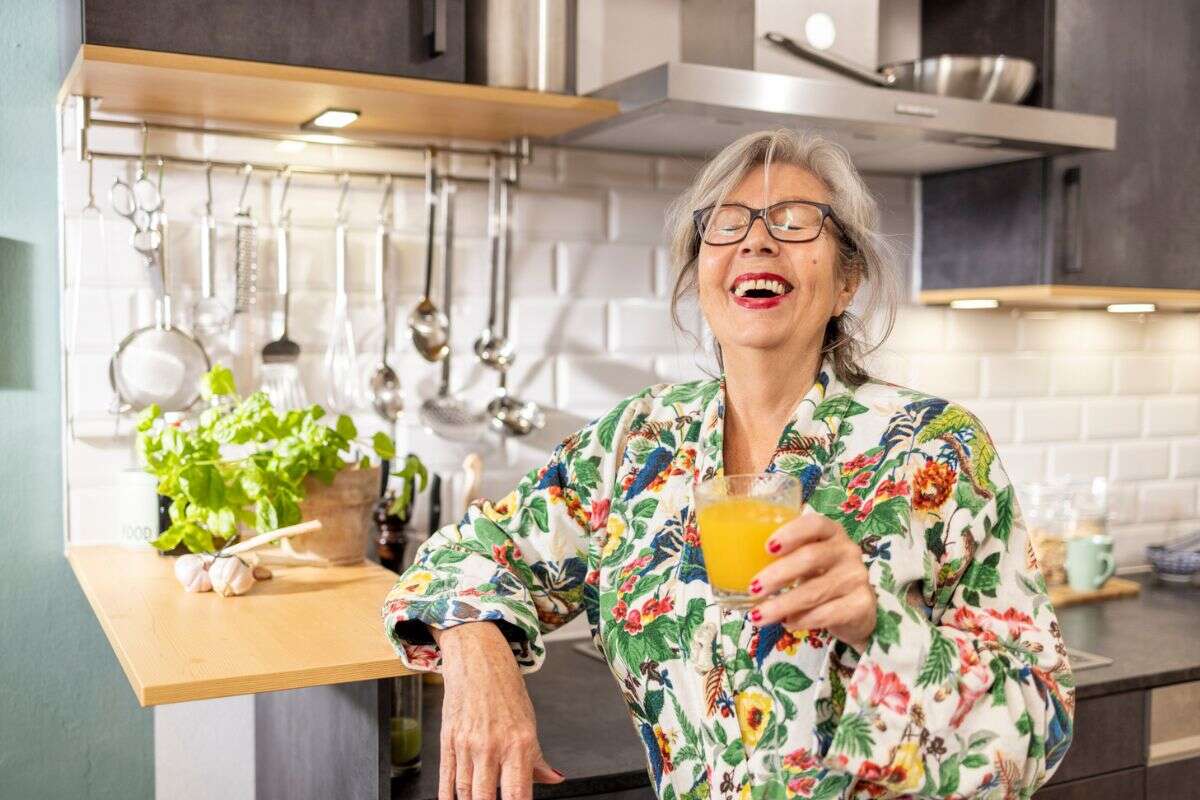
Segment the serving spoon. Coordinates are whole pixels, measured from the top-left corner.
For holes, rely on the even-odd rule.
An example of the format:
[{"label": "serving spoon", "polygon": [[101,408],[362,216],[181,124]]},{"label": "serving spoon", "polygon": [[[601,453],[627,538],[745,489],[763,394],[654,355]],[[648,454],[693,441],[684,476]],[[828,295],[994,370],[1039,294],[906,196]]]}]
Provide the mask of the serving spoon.
[{"label": "serving spoon", "polygon": [[436,225],[437,181],[435,166],[436,153],[434,148],[426,148],[426,197],[428,209],[428,226],[425,271],[425,283],[423,296],[410,314],[408,322],[413,344],[418,353],[430,363],[444,360],[449,353],[449,322],[446,316],[434,303],[431,298]]}]

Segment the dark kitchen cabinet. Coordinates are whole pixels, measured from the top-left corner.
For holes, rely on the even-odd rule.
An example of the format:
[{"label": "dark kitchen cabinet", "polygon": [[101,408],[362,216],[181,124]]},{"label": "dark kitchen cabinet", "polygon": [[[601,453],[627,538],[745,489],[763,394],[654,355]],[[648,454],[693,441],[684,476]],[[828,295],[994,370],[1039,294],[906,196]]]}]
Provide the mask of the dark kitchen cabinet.
[{"label": "dark kitchen cabinet", "polygon": [[459,82],[465,81],[466,0],[342,0],[333,3],[326,0],[59,0],[64,20],[60,59],[64,75],[81,44],[98,45]]},{"label": "dark kitchen cabinet", "polygon": [[[1058,109],[1116,117],[1118,147],[1113,151],[1075,154],[926,176],[922,180],[922,291],[986,287],[1045,286],[1135,288],[1200,290],[1200,270],[1193,264],[1200,247],[1200,193],[1195,188],[1200,179],[1200,104],[1194,101],[1195,76],[1200,74],[1200,51],[1193,42],[1200,27],[1200,3],[1184,0],[1130,3],[1125,0],[1050,0],[1025,4],[1002,0],[925,0],[922,5],[922,49],[950,50],[969,6],[977,25],[963,41],[968,52],[1011,52],[1013,31],[1038,45],[1038,53],[1020,52],[1040,63],[1039,103]],[[1005,9],[1016,19],[1010,26],[998,24]],[[978,24],[984,17],[995,24]]]}]

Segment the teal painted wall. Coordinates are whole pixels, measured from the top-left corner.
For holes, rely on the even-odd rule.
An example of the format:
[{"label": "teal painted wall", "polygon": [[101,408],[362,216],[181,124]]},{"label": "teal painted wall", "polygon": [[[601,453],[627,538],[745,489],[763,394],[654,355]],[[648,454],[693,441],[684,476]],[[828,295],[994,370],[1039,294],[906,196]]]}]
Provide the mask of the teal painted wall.
[{"label": "teal painted wall", "polygon": [[0,0],[0,798],[6,800],[81,799],[130,800],[153,797],[152,711],[140,708],[63,555],[60,451],[59,320],[55,95],[58,81],[58,8],[52,0]]}]

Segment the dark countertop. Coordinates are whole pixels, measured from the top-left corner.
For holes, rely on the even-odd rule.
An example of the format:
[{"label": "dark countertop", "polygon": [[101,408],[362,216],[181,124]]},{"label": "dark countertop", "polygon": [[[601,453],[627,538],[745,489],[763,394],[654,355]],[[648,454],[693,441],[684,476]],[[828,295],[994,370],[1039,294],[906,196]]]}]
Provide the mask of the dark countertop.
[{"label": "dark countertop", "polygon": [[[602,661],[573,650],[576,641],[593,646],[588,639],[549,643],[542,669],[525,677],[537,718],[539,740],[548,763],[565,774],[567,781],[554,785],[535,784],[534,798],[558,798],[642,789],[629,795],[653,798],[642,742],[636,733],[613,675]],[[392,797],[396,800],[437,800],[439,741],[443,687],[439,684],[425,684],[423,698],[422,770],[412,778],[393,778]]]},{"label": "dark countertop", "polygon": [[[547,646],[547,656],[542,669],[526,678],[538,719],[539,739],[549,763],[565,773],[568,780],[555,786],[535,785],[535,798],[554,798],[638,790],[618,795],[622,798],[651,797],[643,750],[613,676],[602,662],[573,650],[573,642],[557,642]],[[1144,585],[1140,596],[1061,609],[1058,613],[1064,639],[1069,647],[1112,658],[1113,665],[1076,671],[1077,697],[1081,699],[1200,679],[1200,587],[1163,586],[1150,576],[1133,576]],[[423,770],[414,778],[392,780],[394,800],[436,800],[442,686],[426,684],[424,698]]]},{"label": "dark countertop", "polygon": [[1142,583],[1142,593],[1136,597],[1070,607],[1057,611],[1063,637],[1069,647],[1112,658],[1113,665],[1076,671],[1077,700],[1200,679],[1200,587],[1161,584],[1151,575],[1127,576]]}]

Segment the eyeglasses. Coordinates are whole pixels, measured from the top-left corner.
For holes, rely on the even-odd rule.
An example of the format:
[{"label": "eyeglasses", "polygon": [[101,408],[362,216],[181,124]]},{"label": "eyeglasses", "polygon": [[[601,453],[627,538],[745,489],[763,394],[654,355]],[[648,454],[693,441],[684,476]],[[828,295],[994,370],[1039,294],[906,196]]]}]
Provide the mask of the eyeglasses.
[{"label": "eyeglasses", "polygon": [[697,232],[703,242],[710,245],[725,245],[739,243],[745,239],[755,219],[761,217],[770,236],[778,241],[791,243],[812,241],[820,236],[826,219],[830,218],[844,234],[845,228],[834,214],[830,205],[813,201],[791,200],[773,204],[765,208],[754,209],[740,204],[723,204],[718,207],[711,206],[694,211],[693,217]]}]

